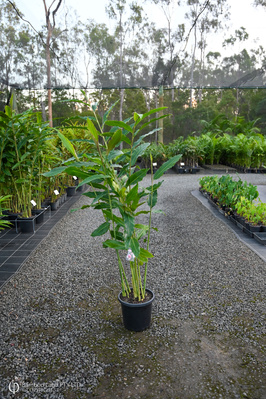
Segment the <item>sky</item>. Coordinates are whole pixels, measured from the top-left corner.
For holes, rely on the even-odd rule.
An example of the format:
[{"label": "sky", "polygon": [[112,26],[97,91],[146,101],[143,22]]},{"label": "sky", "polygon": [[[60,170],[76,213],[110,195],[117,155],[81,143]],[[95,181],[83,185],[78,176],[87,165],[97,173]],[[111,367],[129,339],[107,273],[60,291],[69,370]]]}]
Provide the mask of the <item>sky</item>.
[{"label": "sky", "polygon": [[[266,42],[266,8],[252,6],[253,0],[229,0],[228,2],[231,7],[231,22],[229,28],[223,35],[227,35],[227,39],[232,33],[233,35],[235,29],[239,29],[241,26],[245,27],[250,36],[249,37],[249,46],[253,47],[254,40],[260,43],[264,46]],[[75,0],[74,2],[71,0],[64,0],[66,5],[76,9],[77,13],[84,22],[90,18],[100,23],[106,22],[108,26],[108,20],[105,11],[105,7],[109,0]],[[45,24],[43,0],[14,0],[19,8],[24,14],[25,18],[29,20],[32,24],[38,30],[41,24]],[[166,21],[162,11],[159,6],[151,6],[150,1],[148,6],[149,18],[155,21],[158,26],[162,27]],[[220,45],[224,38],[217,35],[211,39],[209,44],[211,51],[219,51],[219,48],[214,48]],[[178,23],[184,22],[184,18],[180,15],[180,11],[175,15],[173,15],[173,19],[179,19]],[[51,4],[51,0],[47,0],[47,4]],[[248,47],[246,43],[244,47]]]}]

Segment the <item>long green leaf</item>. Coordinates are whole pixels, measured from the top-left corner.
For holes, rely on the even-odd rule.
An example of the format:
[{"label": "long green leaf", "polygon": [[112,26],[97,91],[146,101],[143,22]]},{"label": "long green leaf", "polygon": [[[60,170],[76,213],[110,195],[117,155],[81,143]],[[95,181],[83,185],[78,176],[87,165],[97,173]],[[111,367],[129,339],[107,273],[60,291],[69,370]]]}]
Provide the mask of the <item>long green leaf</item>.
[{"label": "long green leaf", "polygon": [[[162,110],[167,109],[167,107],[158,107],[160,108],[153,109],[144,114],[138,114],[136,113],[135,112],[134,116],[136,122],[136,125],[142,121],[142,120],[148,116],[156,113]],[[138,115],[139,119],[137,117]],[[136,118],[135,115],[135,114],[136,114]]]},{"label": "long green leaf", "polygon": [[108,247],[119,250],[125,250],[125,246],[124,243],[120,242],[116,240],[109,239],[104,242],[103,243],[103,247]]},{"label": "long green leaf", "polygon": [[154,118],[149,121],[145,123],[141,126],[140,130],[142,130],[147,126],[154,122],[167,117],[171,116],[171,114],[165,114],[165,115],[155,118]]},{"label": "long green leaf", "polygon": [[71,153],[73,157],[78,160],[78,157],[74,148],[72,144],[69,140],[69,139],[64,136],[61,132],[58,132],[58,136],[59,136],[63,144],[67,150]]},{"label": "long green leaf", "polygon": [[126,200],[127,204],[128,204],[135,199],[138,194],[138,185],[135,185],[129,192],[127,195]]},{"label": "long green leaf", "polygon": [[117,130],[109,141],[108,144],[107,154],[112,150],[121,142],[122,136],[122,130],[120,129],[118,130]]},{"label": "long green leaf", "polygon": [[80,168],[74,167],[71,166],[71,167],[66,168],[65,171],[68,174],[73,176],[77,176],[79,178],[84,179],[91,175],[90,174],[81,170]]},{"label": "long green leaf", "polygon": [[42,175],[46,177],[50,177],[55,176],[63,172],[67,168],[69,167],[67,166],[60,166],[62,167],[57,167],[49,171],[42,174]]},{"label": "long green leaf", "polygon": [[181,154],[180,154],[173,157],[167,161],[155,172],[154,177],[155,180],[160,178],[164,173],[166,171],[174,166],[179,160],[182,156]]},{"label": "long green leaf", "polygon": [[140,252],[140,248],[139,243],[137,239],[132,237],[130,240],[130,241],[129,245],[132,251],[136,258],[137,257],[138,259]]},{"label": "long green leaf", "polygon": [[140,253],[138,258],[142,261],[145,262],[148,258],[152,258],[153,256],[154,255],[145,249],[144,248],[140,248]]},{"label": "long green leaf", "polygon": [[136,162],[138,158],[139,157],[143,154],[148,147],[149,147],[150,143],[143,143],[134,149],[132,153],[131,164],[132,166],[135,165]]},{"label": "long green leaf", "polygon": [[142,169],[138,171],[131,175],[129,179],[128,180],[127,179],[126,186],[134,185],[139,182],[147,175],[148,169]]},{"label": "long green leaf", "polygon": [[101,236],[105,234],[109,229],[110,228],[110,224],[109,222],[105,222],[98,227],[98,228],[93,231],[91,235],[92,237]]},{"label": "long green leaf", "polygon": [[113,104],[111,106],[104,114],[102,122],[103,122],[102,127],[103,129],[105,122],[106,122],[109,115],[112,110],[120,100],[118,100]]},{"label": "long green leaf", "polygon": [[115,127],[119,127],[124,129],[132,133],[133,133],[133,130],[131,126],[122,121],[115,121],[107,120],[105,123],[106,125]]},{"label": "long green leaf", "polygon": [[95,126],[89,117],[88,119],[87,117],[87,123],[90,135],[93,140],[95,144],[98,144],[98,132]]},{"label": "long green leaf", "polygon": [[157,203],[158,194],[156,189],[155,191],[154,191],[149,195],[148,199],[148,203],[149,207],[153,208]]},{"label": "long green leaf", "polygon": [[97,174],[95,175],[96,174],[92,175],[87,178],[86,178],[82,181],[81,181],[77,187],[79,187],[85,184],[88,184],[96,180],[102,179],[106,178],[106,175]]},{"label": "long green leaf", "polygon": [[127,237],[131,237],[134,231],[134,217],[128,214],[123,212],[122,214],[125,225],[125,229],[126,231]]}]

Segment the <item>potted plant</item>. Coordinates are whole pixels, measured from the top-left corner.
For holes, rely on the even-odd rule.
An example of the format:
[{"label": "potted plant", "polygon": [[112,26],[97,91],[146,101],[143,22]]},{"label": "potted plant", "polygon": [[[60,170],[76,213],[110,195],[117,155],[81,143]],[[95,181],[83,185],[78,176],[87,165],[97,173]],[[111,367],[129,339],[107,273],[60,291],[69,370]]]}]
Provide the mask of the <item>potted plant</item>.
[{"label": "potted plant", "polygon": [[[99,237],[109,232],[110,237],[103,241],[103,247],[113,248],[116,253],[121,286],[121,291],[118,296],[119,300],[122,305],[123,319],[126,328],[135,331],[140,331],[149,327],[150,323],[151,304],[154,298],[153,292],[146,287],[147,281],[148,261],[153,255],[149,250],[152,214],[157,201],[158,189],[162,185],[162,181],[155,183],[167,169],[171,168],[179,159],[181,155],[175,156],[162,165],[154,174],[152,155],[150,159],[150,186],[141,188],[141,183],[148,173],[149,168],[141,169],[136,165],[137,159],[143,155],[149,144],[142,141],[145,135],[141,132],[158,118],[153,118],[148,122],[146,118],[167,107],[155,109],[143,114],[134,113],[132,118],[126,122],[107,120],[113,106],[104,114],[102,124],[97,121],[96,106],[92,106],[96,119],[87,119],[86,129],[92,145],[85,157],[86,161],[79,158],[72,143],[60,132],[58,134],[63,144],[75,158],[74,162],[64,164],[61,168],[49,171],[44,175],[49,176],[63,172],[79,178],[79,186],[86,184],[90,186],[91,190],[82,194],[92,199],[92,203],[81,208],[91,207],[102,212],[105,221],[90,234],[94,237]],[[138,221],[139,217],[147,215],[147,223]],[[122,143],[127,146],[123,151],[120,147]],[[106,127],[111,127],[110,132],[105,131]]]},{"label": "potted plant", "polygon": [[6,202],[10,199],[11,196],[9,195],[5,195],[7,196],[0,196],[0,230],[11,227],[11,222],[5,219],[7,217],[2,213],[6,210],[5,206]]}]

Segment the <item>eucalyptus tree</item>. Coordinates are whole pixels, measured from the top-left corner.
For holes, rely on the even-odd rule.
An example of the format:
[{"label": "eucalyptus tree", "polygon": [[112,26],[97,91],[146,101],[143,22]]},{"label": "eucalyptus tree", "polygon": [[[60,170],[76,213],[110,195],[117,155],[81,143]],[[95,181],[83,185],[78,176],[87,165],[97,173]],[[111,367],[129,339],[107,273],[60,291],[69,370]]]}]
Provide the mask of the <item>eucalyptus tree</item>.
[{"label": "eucalyptus tree", "polygon": [[[185,1],[190,10],[185,15],[191,26],[189,33],[193,32],[193,47],[191,60],[190,79],[191,94],[190,103],[190,107],[192,107],[193,91],[192,89],[195,84],[194,77],[194,73],[196,58],[196,52],[198,48],[200,51],[200,61],[199,63],[200,71],[203,67],[204,53],[207,46],[207,38],[211,33],[215,33],[222,28],[222,21],[224,26],[224,22],[229,16],[227,5],[227,0],[217,0],[214,5],[214,1],[189,0]],[[198,84],[200,86],[202,82],[202,74],[200,74]],[[198,37],[198,33],[200,33],[200,37]]]},{"label": "eucalyptus tree", "polygon": [[117,73],[117,67],[115,64],[115,54],[117,50],[118,42],[115,36],[110,33],[108,28],[106,24],[99,24],[92,20],[88,20],[85,24],[84,34],[85,42],[85,47],[86,51],[90,58],[94,60],[92,67],[93,79],[93,83],[95,87],[115,87],[115,77]]},{"label": "eucalyptus tree", "polygon": [[137,29],[141,29],[140,28],[143,22],[143,8],[135,1],[129,4],[127,4],[126,0],[110,0],[106,8],[107,15],[112,19],[116,21],[115,31],[114,35],[118,41],[118,46],[117,46],[119,57],[119,77],[117,85],[120,89],[120,103],[119,118],[122,122],[123,118],[123,111],[124,89],[126,85],[126,70],[127,62],[130,58],[130,52],[128,52],[128,58],[126,61],[126,48],[130,42],[134,42],[134,37],[137,33]]},{"label": "eucalyptus tree", "polygon": [[[165,34],[165,46],[160,48],[161,51],[158,54],[158,58],[156,68],[157,70],[164,68],[164,71],[162,75],[161,82],[158,81],[157,85],[165,85],[174,86],[174,80],[178,66],[180,63],[180,48],[178,51],[177,47],[184,39],[185,27],[184,23],[178,24],[176,19],[177,15],[176,11],[178,10],[182,3],[181,0],[152,0],[152,2],[160,7],[163,13],[164,19],[166,23],[166,27],[158,31]],[[174,91],[173,87],[171,91],[172,97],[172,101],[174,101]]]},{"label": "eucalyptus tree", "polygon": [[17,42],[19,38],[17,31],[20,24],[20,20],[14,9],[11,4],[3,0],[1,0],[0,3],[0,66],[1,72],[0,87],[2,91],[6,93],[7,99],[7,103],[11,95],[8,91],[10,86],[17,87],[17,78],[15,74],[16,69],[19,59],[19,54],[17,46]]},{"label": "eucalyptus tree", "polygon": [[47,76],[48,103],[48,108],[49,124],[52,128],[53,124],[52,117],[52,105],[51,84],[51,54],[50,47],[52,35],[54,31],[55,27],[55,17],[61,5],[62,0],[56,0],[50,1],[50,5],[47,4],[47,0],[43,0],[44,8],[45,12],[46,24],[47,31],[45,51],[46,51]]},{"label": "eucalyptus tree", "polygon": [[18,63],[17,70],[17,74],[21,77],[20,80],[22,87],[26,88],[30,91],[42,87],[43,81],[43,77],[45,74],[45,64],[42,55],[43,44],[41,42],[39,36],[35,34],[32,30],[30,30],[28,25],[23,24],[18,32],[17,47]]},{"label": "eucalyptus tree", "polygon": [[266,0],[254,0],[254,5],[257,6],[261,6],[266,7]]}]

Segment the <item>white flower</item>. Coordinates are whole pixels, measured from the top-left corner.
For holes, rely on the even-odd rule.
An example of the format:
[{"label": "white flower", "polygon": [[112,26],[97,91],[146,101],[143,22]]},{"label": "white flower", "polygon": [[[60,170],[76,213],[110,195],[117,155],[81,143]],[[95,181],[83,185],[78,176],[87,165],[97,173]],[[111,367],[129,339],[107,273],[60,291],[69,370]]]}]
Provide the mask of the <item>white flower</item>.
[{"label": "white flower", "polygon": [[135,256],[130,248],[129,250],[128,248],[128,252],[126,258],[127,261],[133,261],[135,257]]}]

